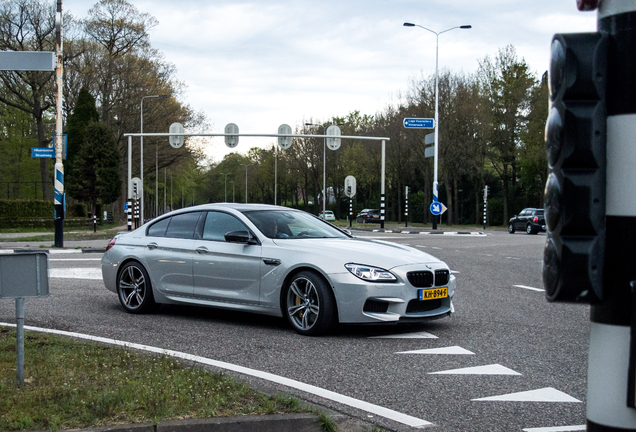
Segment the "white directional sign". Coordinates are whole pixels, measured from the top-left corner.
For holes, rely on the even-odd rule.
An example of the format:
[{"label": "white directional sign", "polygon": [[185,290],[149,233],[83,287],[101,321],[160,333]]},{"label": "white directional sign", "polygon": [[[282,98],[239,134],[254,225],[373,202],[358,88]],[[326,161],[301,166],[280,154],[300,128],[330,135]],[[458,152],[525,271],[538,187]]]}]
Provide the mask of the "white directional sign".
[{"label": "white directional sign", "polygon": [[[278,144],[281,149],[287,149],[291,146],[292,142],[292,137],[278,137]],[[279,135],[286,134],[292,134],[292,129],[289,125],[285,124],[281,124],[278,129],[278,133]]]},{"label": "white directional sign", "polygon": [[439,202],[433,202],[430,206],[430,212],[434,215],[440,215],[444,213],[447,209],[447,208],[443,203]]},{"label": "white directional sign", "polygon": [[403,122],[404,128],[415,128],[430,129],[434,129],[435,125],[435,122],[433,118],[404,118]]},{"label": "white directional sign", "polygon": [[[170,145],[174,148],[180,148],[184,143],[184,136],[169,136],[169,141]],[[178,123],[172,123],[169,129],[169,133],[184,133],[184,128],[182,124]]]},{"label": "white directional sign", "polygon": [[435,133],[430,133],[425,136],[425,145],[427,145],[434,144],[435,140]]},{"label": "white directional sign", "polygon": [[225,126],[225,134],[232,134],[232,135],[229,136],[225,136],[225,141],[226,145],[230,148],[234,148],[238,145],[239,137],[238,138],[239,129],[237,125],[233,123],[230,123]]},{"label": "white directional sign", "polygon": [[340,128],[336,125],[332,125],[327,128],[326,133],[328,135],[334,136],[334,138],[329,137],[326,140],[327,147],[332,150],[336,150],[340,148],[341,142],[341,138],[338,138],[341,134]]},{"label": "white directional sign", "polygon": [[424,152],[425,158],[432,157],[434,157],[434,151],[435,147],[433,146],[431,147],[426,147]]}]

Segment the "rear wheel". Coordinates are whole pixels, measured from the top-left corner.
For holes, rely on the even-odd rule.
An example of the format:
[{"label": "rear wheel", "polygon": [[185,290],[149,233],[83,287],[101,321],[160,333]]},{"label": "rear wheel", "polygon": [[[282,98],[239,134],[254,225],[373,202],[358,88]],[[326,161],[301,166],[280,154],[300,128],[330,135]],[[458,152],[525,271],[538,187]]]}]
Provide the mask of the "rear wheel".
[{"label": "rear wheel", "polygon": [[121,304],[126,311],[130,313],[145,313],[150,312],[156,308],[149,277],[143,266],[137,262],[128,262],[120,271],[117,281],[117,290],[119,299]]},{"label": "rear wheel", "polygon": [[511,222],[510,221],[508,228],[508,232],[511,234],[513,234],[515,231],[514,224]]},{"label": "rear wheel", "polygon": [[536,233],[531,224],[527,224],[526,229],[526,233],[529,235],[534,234]]},{"label": "rear wheel", "polygon": [[322,335],[330,331],[336,324],[336,309],[335,300],[331,291],[325,280],[319,275],[310,271],[303,271],[294,276],[285,289],[283,312],[294,329],[300,334],[312,336]]}]

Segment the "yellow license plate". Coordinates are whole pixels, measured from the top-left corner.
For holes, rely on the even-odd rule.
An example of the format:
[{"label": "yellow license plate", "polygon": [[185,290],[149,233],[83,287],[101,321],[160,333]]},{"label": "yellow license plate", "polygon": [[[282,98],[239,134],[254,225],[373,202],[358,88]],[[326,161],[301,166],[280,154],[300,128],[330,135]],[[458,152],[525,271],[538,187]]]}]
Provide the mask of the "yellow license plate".
[{"label": "yellow license plate", "polygon": [[448,297],[448,290],[447,286],[442,288],[439,288],[423,290],[418,290],[418,296],[419,300],[430,300],[444,298]]}]

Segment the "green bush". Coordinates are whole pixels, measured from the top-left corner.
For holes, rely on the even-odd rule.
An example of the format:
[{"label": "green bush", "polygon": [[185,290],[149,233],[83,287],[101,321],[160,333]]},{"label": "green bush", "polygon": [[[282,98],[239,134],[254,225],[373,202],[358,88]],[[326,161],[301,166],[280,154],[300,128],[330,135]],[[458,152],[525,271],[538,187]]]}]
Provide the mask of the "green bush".
[{"label": "green bush", "polygon": [[81,217],[87,217],[87,208],[86,204],[85,204],[78,203],[73,206],[73,216],[80,218]]},{"label": "green bush", "polygon": [[0,199],[0,219],[4,219],[8,218],[12,219],[23,218],[53,218],[54,212],[53,202],[49,201],[36,200]]}]

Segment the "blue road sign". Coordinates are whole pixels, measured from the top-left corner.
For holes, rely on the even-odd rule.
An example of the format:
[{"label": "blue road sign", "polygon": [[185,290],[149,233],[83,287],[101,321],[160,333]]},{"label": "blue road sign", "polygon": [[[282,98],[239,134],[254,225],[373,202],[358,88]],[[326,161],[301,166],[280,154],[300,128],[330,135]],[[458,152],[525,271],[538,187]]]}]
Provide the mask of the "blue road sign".
[{"label": "blue road sign", "polygon": [[430,206],[430,212],[434,215],[439,215],[444,213],[447,209],[445,205],[443,203],[439,202],[433,202]]},{"label": "blue road sign", "polygon": [[32,148],[32,158],[55,158],[55,149],[53,148]]},{"label": "blue road sign", "polygon": [[404,118],[403,122],[404,128],[417,128],[430,129],[434,129],[435,125],[435,122],[433,118]]}]

